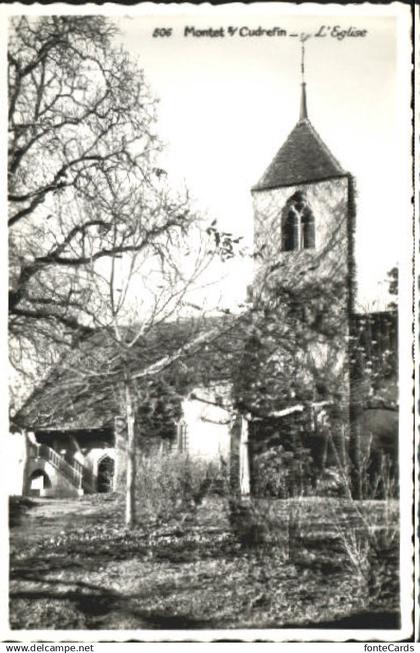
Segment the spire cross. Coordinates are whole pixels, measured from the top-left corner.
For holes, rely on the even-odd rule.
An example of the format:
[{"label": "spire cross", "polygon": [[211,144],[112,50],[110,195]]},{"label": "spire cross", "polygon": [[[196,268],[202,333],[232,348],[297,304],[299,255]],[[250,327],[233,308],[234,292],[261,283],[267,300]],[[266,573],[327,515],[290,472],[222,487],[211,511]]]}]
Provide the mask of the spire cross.
[{"label": "spire cross", "polygon": [[301,52],[301,68],[302,80],[302,84],[304,84],[305,83],[304,78],[304,71],[305,73],[304,66],[305,48],[304,44],[302,41]]},{"label": "spire cross", "polygon": [[308,119],[307,107],[306,92],[306,84],[304,75],[305,73],[304,65],[305,49],[304,43],[302,40],[301,53],[301,73],[302,77],[301,88],[302,86],[301,92],[300,115],[300,121]]}]

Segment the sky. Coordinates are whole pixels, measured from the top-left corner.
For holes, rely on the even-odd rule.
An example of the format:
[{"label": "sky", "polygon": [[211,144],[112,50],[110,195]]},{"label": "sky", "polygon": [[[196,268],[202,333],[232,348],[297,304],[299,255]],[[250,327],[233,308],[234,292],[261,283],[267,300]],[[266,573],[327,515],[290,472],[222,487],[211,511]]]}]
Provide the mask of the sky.
[{"label": "sky", "polygon": [[[410,224],[411,217],[402,198],[406,184],[409,143],[403,141],[405,110],[409,105],[408,95],[401,97],[401,76],[397,74],[397,26],[395,17],[356,15],[310,15],[303,6],[290,15],[281,4],[269,4],[262,11],[255,8],[209,7],[200,14],[186,7],[172,15],[159,15],[155,10],[140,16],[119,17],[120,40],[141,65],[152,91],[160,100],[158,110],[158,132],[166,143],[164,163],[171,179],[185,181],[198,203],[222,228],[244,237],[244,243],[252,245],[253,213],[250,189],[258,180],[298,120],[300,89],[300,40],[289,34],[306,34],[306,76],[309,119],[344,169],[355,175],[358,191],[356,251],[360,306],[382,307],[386,274],[404,254],[405,239],[400,236]],[[238,261],[226,270],[223,292],[228,299],[240,299],[245,293],[253,271],[247,261]],[[185,35],[185,28],[224,30],[225,37]],[[248,36],[249,32],[260,27],[266,30],[277,26],[286,36]],[[365,32],[365,36],[346,36],[340,39],[333,35],[350,28]],[[155,29],[172,29],[171,36],[154,36]],[[326,37],[315,37],[323,24]],[[228,26],[239,28],[232,37],[228,32]]]}]

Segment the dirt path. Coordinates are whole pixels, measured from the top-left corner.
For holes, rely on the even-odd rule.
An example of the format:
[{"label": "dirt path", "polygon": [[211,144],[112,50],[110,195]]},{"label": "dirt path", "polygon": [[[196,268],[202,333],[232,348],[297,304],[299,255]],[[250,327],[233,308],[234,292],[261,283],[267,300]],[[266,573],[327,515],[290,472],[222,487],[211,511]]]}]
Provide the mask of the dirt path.
[{"label": "dirt path", "polygon": [[89,502],[79,499],[32,499],[35,505],[28,514],[29,517],[45,518],[58,520],[67,518],[68,516],[89,514],[98,509]]},{"label": "dirt path", "polygon": [[61,531],[73,528],[88,527],[90,523],[96,523],[99,515],[104,510],[102,505],[85,498],[78,499],[30,499],[33,505],[20,516],[18,525],[13,528],[10,533],[11,540],[15,542],[24,541],[36,541],[45,536],[55,536]]}]

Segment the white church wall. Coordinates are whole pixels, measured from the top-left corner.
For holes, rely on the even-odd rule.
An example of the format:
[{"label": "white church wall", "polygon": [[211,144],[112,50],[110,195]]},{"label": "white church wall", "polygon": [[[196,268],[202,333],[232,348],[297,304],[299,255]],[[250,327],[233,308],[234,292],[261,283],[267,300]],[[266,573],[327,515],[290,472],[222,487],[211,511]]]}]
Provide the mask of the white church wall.
[{"label": "white church wall", "polygon": [[6,455],[7,461],[4,470],[6,477],[5,482],[5,486],[9,495],[22,495],[23,491],[24,470],[26,459],[26,439],[24,434],[18,433],[13,433],[8,435],[8,441],[6,449]]},{"label": "white church wall", "polygon": [[96,475],[99,461],[106,456],[108,456],[114,460],[116,456],[115,447],[105,447],[103,448],[92,448],[87,454],[84,458],[84,463],[83,460],[78,461],[90,468],[92,472]]},{"label": "white church wall", "polygon": [[220,405],[216,405],[215,394],[204,390],[192,392],[194,398],[188,398],[183,401],[182,408],[186,427],[187,449],[191,456],[210,461],[219,462],[221,458],[228,460],[230,448],[230,430],[231,416],[229,411]]}]

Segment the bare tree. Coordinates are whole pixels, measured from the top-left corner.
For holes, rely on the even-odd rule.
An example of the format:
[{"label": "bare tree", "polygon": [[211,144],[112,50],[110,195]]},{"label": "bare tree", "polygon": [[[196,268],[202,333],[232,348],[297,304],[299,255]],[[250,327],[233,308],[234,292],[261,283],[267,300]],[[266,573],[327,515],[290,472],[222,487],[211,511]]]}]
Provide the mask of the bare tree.
[{"label": "bare tree", "polygon": [[[135,247],[141,249],[159,227],[152,215],[161,199],[160,182],[165,172],[155,164],[160,144],[155,132],[155,103],[145,83],[143,73],[124,51],[112,45],[116,29],[107,18],[95,16],[49,16],[34,18],[22,16],[11,19],[8,51],[9,73],[9,247],[10,259],[9,328],[12,339],[10,350],[12,362],[21,372],[20,358],[22,350],[38,362],[48,351],[50,365],[55,345],[69,344],[90,331],[88,308],[92,296],[86,275],[86,265],[124,253],[136,219],[141,220],[143,238],[136,241]],[[120,214],[113,213],[111,198],[128,182],[137,200],[135,216],[131,214],[134,202],[120,208]],[[182,225],[185,217],[180,206],[167,207],[170,223]]]},{"label": "bare tree", "polygon": [[[77,346],[56,365],[42,392],[44,405],[49,405],[51,423],[66,420],[69,425],[83,411],[85,420],[102,419],[107,415],[123,415],[126,428],[125,452],[126,456],[126,475],[122,479],[126,486],[125,520],[130,529],[136,522],[135,498],[136,476],[136,457],[144,446],[142,411],[157,410],[156,392],[167,386],[174,395],[179,386],[193,383],[198,377],[191,364],[185,364],[199,355],[228,328],[232,328],[232,320],[217,319],[209,321],[205,312],[189,300],[196,294],[203,273],[221,253],[220,242],[226,242],[222,235],[216,248],[212,231],[207,235],[195,218],[191,218],[188,228],[168,224],[166,215],[161,215],[162,226],[141,250],[135,246],[141,236],[141,225],[136,225],[130,240],[126,240],[127,252],[113,259],[105,266],[93,261],[89,269],[92,297],[95,301],[94,310],[89,310],[91,335],[78,341]],[[116,212],[120,203],[126,200],[122,191],[114,200]]]},{"label": "bare tree", "polygon": [[[147,403],[149,386],[144,381],[161,374],[187,353],[193,343],[197,350],[200,343],[199,335],[207,334],[208,328],[201,311],[193,321],[187,306],[203,273],[210,266],[214,252],[214,238],[204,236],[196,217],[184,213],[183,222],[179,221],[168,208],[172,203],[179,209],[179,201],[167,199],[164,203],[156,206],[145,230],[142,220],[135,216],[130,239],[126,238],[124,256],[111,258],[110,265],[102,269],[93,260],[90,271],[98,302],[92,324],[111,341],[114,373],[110,373],[110,359],[97,356],[94,374],[101,374],[105,380],[120,388],[120,404],[126,419],[127,439],[126,498],[125,520],[128,527],[135,525],[136,454],[141,443],[140,422],[136,417],[140,403]],[[171,343],[169,351],[154,333],[163,325],[181,320],[183,324],[178,341]],[[129,187],[113,196],[113,211],[120,216],[133,195]],[[83,372],[85,377],[93,373],[90,369]],[[118,237],[118,230],[116,226],[113,233]],[[154,229],[150,227],[154,219]]]},{"label": "bare tree", "polygon": [[[189,321],[175,347],[163,352],[159,341],[152,347],[150,335],[158,326],[185,316],[187,302],[194,303],[194,285],[211,263],[215,251],[224,259],[234,255],[231,235],[220,233],[214,223],[204,229],[191,209],[187,192],[171,192],[165,171],[159,166],[160,143],[155,131],[155,104],[142,73],[123,50],[114,48],[115,26],[105,17],[47,16],[34,19],[22,17],[11,19],[9,45],[9,205],[10,260],[9,322],[12,364],[20,371],[27,372],[29,357],[33,360],[32,372],[35,376],[55,362],[55,374],[61,376],[70,370],[67,390],[82,389],[89,395],[89,404],[95,411],[104,397],[114,397],[125,412],[128,435],[127,494],[126,523],[134,524],[135,426],[140,381],[162,372],[186,353],[190,354],[204,342],[200,319]],[[55,397],[55,409],[72,401],[61,385],[62,397]],[[141,389],[143,402],[148,388],[144,382]],[[63,344],[70,348],[71,355],[63,354]]]}]

